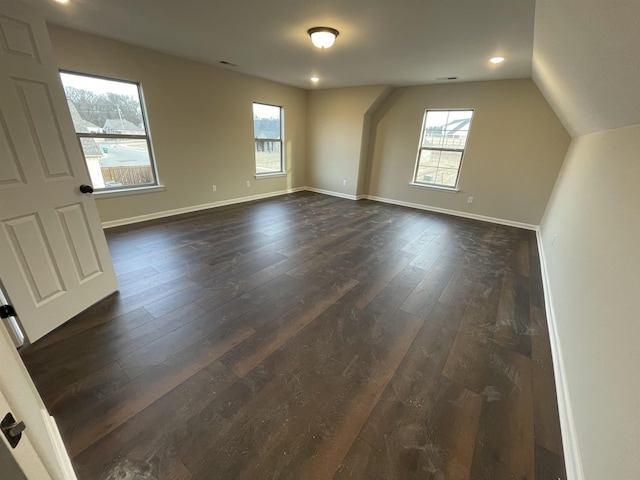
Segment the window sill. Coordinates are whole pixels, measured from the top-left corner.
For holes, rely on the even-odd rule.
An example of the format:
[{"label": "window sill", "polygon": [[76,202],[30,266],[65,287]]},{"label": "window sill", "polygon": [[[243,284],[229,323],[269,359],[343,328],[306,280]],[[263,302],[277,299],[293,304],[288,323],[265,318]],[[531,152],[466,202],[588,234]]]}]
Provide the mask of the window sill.
[{"label": "window sill", "polygon": [[255,175],[255,179],[261,179],[277,177],[283,177],[287,176],[287,172],[278,172],[278,173],[258,174]]},{"label": "window sill", "polygon": [[453,187],[449,187],[434,185],[423,184],[411,182],[408,186],[422,188],[433,190],[441,191],[443,192],[457,194],[459,191],[459,189]]},{"label": "window sill", "polygon": [[125,189],[111,190],[96,191],[93,195],[98,199],[141,194],[157,192],[166,190],[166,187],[163,185],[153,185],[155,186],[139,187],[129,188]]}]

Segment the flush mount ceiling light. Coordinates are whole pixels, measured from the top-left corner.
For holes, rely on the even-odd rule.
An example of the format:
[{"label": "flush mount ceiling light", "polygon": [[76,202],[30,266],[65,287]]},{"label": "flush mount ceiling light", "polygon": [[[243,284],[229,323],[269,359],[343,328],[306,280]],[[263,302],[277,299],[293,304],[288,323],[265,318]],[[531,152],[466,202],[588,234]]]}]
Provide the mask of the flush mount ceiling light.
[{"label": "flush mount ceiling light", "polygon": [[489,60],[492,64],[499,64],[505,61],[504,57],[494,57]]},{"label": "flush mount ceiling light", "polygon": [[339,31],[333,28],[327,27],[313,27],[307,31],[311,38],[312,43],[318,48],[324,49],[331,47],[334,43],[336,38],[339,34]]},{"label": "flush mount ceiling light", "polygon": [[320,79],[318,78],[320,77],[310,77],[310,81],[314,83],[318,83]]}]

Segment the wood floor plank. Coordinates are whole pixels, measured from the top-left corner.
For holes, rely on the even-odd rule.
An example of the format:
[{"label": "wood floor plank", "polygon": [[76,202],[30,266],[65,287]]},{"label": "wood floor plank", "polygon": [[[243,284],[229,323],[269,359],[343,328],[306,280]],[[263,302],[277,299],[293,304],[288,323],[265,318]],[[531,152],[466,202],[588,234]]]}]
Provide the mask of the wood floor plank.
[{"label": "wood floor plank", "polygon": [[361,438],[357,438],[354,442],[347,456],[334,476],[333,480],[397,480],[402,479],[413,480],[413,478],[425,478],[424,476],[420,477],[416,477],[406,476],[406,472],[402,472],[397,466],[381,453]]},{"label": "wood floor plank", "polygon": [[[196,373],[154,403],[151,408],[146,408],[73,458],[80,478],[100,479],[105,478],[136,478],[135,474],[151,476],[158,479],[188,479],[193,477],[189,471],[174,472],[173,464],[184,465],[175,452],[178,445],[190,442],[190,422],[196,419],[207,406],[238,384],[234,375],[218,362],[214,362]],[[230,391],[235,398],[240,397],[238,389]],[[168,459],[168,471],[164,468]]]},{"label": "wood floor plank", "polygon": [[[72,418],[64,418],[64,424],[69,426],[63,430],[63,438],[70,454],[76,455],[134,416],[221,356],[254,332],[251,328],[245,326],[238,329],[229,331],[217,338],[204,340],[187,351],[183,351],[153,369],[154,371],[127,384],[80,414],[76,413]],[[100,415],[95,414],[95,410],[100,411]]]},{"label": "wood floor plank", "polygon": [[404,311],[423,318],[427,317],[443,292],[457,266],[457,262],[448,257],[441,257],[428,271],[416,288],[404,302],[401,307]]},{"label": "wood floor plank", "polygon": [[514,351],[526,356],[531,356],[531,338],[539,333],[531,321],[530,314],[529,283],[526,277],[507,272],[504,277],[494,332],[494,340],[499,344]]},{"label": "wood floor plank", "polygon": [[557,403],[557,397],[555,387],[555,380],[546,317],[543,310],[532,306],[531,313],[533,323],[537,325],[538,335],[532,336],[532,370],[534,409],[534,424],[536,443],[557,456],[562,457],[562,441]]},{"label": "wood floor plank", "polygon": [[121,289],[35,343],[21,349],[21,355],[50,412],[55,416],[80,480],[115,479],[193,480],[252,479],[429,479],[438,480],[565,479],[551,357],[535,232],[365,200],[357,202],[308,192],[294,194],[181,215],[107,230],[107,237]]},{"label": "wood floor plank", "polygon": [[303,298],[300,302],[268,325],[260,330],[250,338],[240,344],[221,359],[224,364],[230,367],[235,374],[241,378],[271,355],[276,350],[284,345],[291,339],[359,283],[355,280],[349,279],[337,284],[333,285],[331,294],[324,291],[322,293]]},{"label": "wood floor plank", "polygon": [[495,345],[485,372],[484,401],[477,435],[471,474],[471,479],[502,478],[517,478],[524,479],[535,478],[535,447],[533,417],[533,408],[531,360],[526,357]]},{"label": "wood floor plank", "polygon": [[564,462],[562,455],[555,454],[536,444],[535,454],[536,476],[537,479],[563,480],[567,479]]}]

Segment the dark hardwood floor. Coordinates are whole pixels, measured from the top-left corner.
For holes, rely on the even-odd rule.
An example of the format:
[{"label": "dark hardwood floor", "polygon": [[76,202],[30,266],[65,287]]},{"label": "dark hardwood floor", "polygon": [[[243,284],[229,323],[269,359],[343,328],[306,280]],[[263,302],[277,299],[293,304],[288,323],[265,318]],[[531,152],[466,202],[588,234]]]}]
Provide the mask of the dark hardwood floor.
[{"label": "dark hardwood floor", "polygon": [[25,362],[49,410],[56,418],[80,480],[205,479],[415,479],[550,480],[565,479],[561,440],[537,246],[534,232],[366,201],[352,201],[310,193],[301,193],[233,206],[106,231],[121,290],[21,352]]}]

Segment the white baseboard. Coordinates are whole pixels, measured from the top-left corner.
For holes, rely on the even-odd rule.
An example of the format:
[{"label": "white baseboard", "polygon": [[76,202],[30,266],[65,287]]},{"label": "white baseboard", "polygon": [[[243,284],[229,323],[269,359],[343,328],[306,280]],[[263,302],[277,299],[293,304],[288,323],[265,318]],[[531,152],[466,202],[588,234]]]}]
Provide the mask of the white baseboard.
[{"label": "white baseboard", "polygon": [[59,466],[63,475],[63,480],[77,480],[77,478],[72,465],[67,451],[54,418],[45,410],[42,408],[41,412],[48,434],[55,451]]},{"label": "white baseboard", "polygon": [[110,221],[102,222],[103,229],[105,229],[157,219],[188,213],[210,209],[223,206],[247,202],[283,195],[300,191],[306,190],[306,187],[300,187],[291,189],[231,199],[221,201],[181,208],[163,211],[137,216]]},{"label": "white baseboard", "polygon": [[367,195],[364,195],[359,197],[375,201],[418,209],[439,213],[467,218],[477,220],[514,227],[530,230],[537,230],[538,226],[536,225],[519,222],[503,219],[453,210],[446,209],[392,199]]},{"label": "white baseboard", "polygon": [[358,200],[359,198],[354,195],[338,192],[321,189],[320,189],[313,187],[304,187],[304,190],[327,195],[353,200]]},{"label": "white baseboard", "polygon": [[353,195],[306,186],[285,190],[250,196],[235,198],[216,202],[169,210],[115,220],[103,222],[101,226],[105,229],[142,222],[162,218],[188,213],[210,209],[223,206],[241,203],[273,197],[301,191],[309,191],[351,200],[357,200],[366,199],[374,201],[439,213],[473,219],[487,222],[531,230],[537,230],[537,225],[530,224],[458,211],[446,209],[392,199],[367,195]]},{"label": "white baseboard", "polygon": [[561,346],[553,304],[553,300],[540,228],[536,228],[536,233],[538,245],[547,320],[553,361],[559,416],[561,428],[567,480],[584,480],[584,476],[577,435],[568,387]]}]

